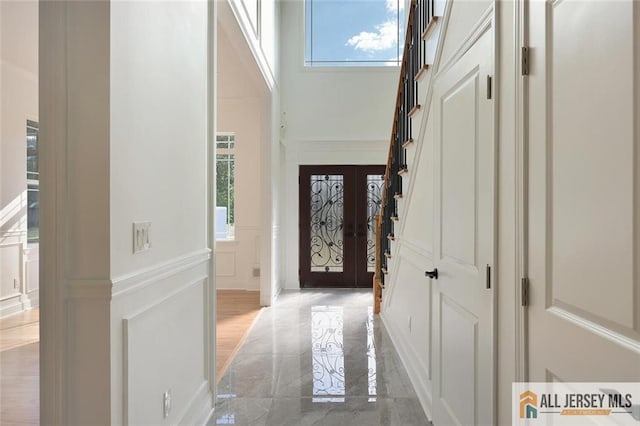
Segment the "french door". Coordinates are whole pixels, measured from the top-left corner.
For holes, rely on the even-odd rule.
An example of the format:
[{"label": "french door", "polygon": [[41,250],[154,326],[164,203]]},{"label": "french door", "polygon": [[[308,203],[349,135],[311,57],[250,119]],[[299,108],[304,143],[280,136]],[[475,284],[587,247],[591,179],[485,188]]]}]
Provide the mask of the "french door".
[{"label": "french door", "polygon": [[299,274],[301,287],[371,287],[375,263],[375,226],[374,219],[380,207],[384,177],[384,166],[326,166],[300,166],[299,200],[300,240]]}]

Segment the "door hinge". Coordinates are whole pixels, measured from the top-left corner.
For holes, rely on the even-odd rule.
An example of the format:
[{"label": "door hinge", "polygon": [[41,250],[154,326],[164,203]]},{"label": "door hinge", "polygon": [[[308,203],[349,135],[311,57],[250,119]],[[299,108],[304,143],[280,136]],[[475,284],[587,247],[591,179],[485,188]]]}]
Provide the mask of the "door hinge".
[{"label": "door hinge", "polygon": [[521,305],[524,306],[529,306],[529,279],[525,277],[524,276],[521,280]]},{"label": "door hinge", "polygon": [[529,75],[529,49],[526,47],[522,47],[521,50],[521,72],[523,76]]},{"label": "door hinge", "polygon": [[486,289],[491,289],[491,267],[488,263],[486,266]]},{"label": "door hinge", "polygon": [[492,99],[492,77],[491,75],[487,75],[486,82],[487,87],[486,88],[486,97],[488,100]]}]

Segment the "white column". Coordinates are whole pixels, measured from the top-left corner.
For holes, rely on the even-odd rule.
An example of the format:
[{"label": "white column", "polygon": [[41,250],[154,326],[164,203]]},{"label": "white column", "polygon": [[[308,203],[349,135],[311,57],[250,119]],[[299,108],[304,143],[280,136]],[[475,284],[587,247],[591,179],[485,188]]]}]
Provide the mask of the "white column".
[{"label": "white column", "polygon": [[108,1],[86,2],[40,2],[40,68],[41,240],[41,423],[46,424],[110,424],[110,302],[111,294],[110,271],[109,127],[110,111],[110,6]]}]

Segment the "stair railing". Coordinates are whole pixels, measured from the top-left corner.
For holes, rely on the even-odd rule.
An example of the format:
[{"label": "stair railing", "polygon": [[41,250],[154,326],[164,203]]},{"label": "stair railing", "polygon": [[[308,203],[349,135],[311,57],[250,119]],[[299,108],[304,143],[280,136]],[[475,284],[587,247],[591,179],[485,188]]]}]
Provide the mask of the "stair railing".
[{"label": "stair railing", "polygon": [[406,147],[412,143],[412,122],[411,118],[420,108],[418,101],[418,78],[427,68],[426,64],[427,56],[425,35],[433,18],[434,0],[412,0],[408,12],[407,26],[403,53],[389,150],[384,179],[382,202],[378,220],[376,243],[376,269],[373,280],[374,294],[374,312],[379,313],[385,281],[385,277],[389,271],[390,260],[392,256],[391,249],[391,242],[395,239],[394,228],[399,219],[398,212],[398,203],[402,196],[402,176],[408,171],[406,161]]}]

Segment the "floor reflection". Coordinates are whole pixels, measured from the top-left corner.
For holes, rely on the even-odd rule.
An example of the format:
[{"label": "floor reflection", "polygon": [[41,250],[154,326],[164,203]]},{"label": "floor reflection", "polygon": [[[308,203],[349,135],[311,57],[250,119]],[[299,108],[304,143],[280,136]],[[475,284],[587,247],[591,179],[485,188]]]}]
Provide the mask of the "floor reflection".
[{"label": "floor reflection", "polygon": [[228,424],[261,426],[366,424],[390,426],[403,425],[429,425],[408,377],[392,346],[389,336],[373,311],[370,290],[346,291],[286,291],[274,306],[265,310],[219,384],[215,417],[209,424]]},{"label": "floor reflection", "polygon": [[216,419],[216,424],[235,424],[235,414],[224,414],[220,416]]},{"label": "floor reflection", "polygon": [[[344,311],[342,307],[336,306],[313,306],[311,312],[311,340],[312,346],[313,402],[323,403],[330,402],[338,403],[345,402],[346,383],[344,349]],[[373,315],[373,307],[367,307],[366,336],[367,340],[366,351],[369,402],[376,402],[376,374],[377,370]]]},{"label": "floor reflection", "polygon": [[369,306],[368,309],[368,313],[366,325],[367,335],[367,352],[368,374],[368,382],[369,402],[376,402],[376,375],[377,371],[376,356],[376,352],[374,332],[373,315],[373,307]]},{"label": "floor reflection", "polygon": [[311,312],[312,371],[313,377],[313,402],[344,402],[345,388],[344,345],[343,337],[344,315],[343,308],[336,306],[313,306]]}]

